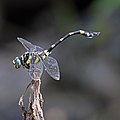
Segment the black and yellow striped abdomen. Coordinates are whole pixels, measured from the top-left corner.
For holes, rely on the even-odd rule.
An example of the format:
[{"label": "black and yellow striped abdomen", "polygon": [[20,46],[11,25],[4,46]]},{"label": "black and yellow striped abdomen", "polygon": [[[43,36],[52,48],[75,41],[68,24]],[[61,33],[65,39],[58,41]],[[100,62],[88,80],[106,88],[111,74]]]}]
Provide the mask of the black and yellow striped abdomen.
[{"label": "black and yellow striped abdomen", "polygon": [[50,46],[50,48],[45,52],[48,54],[57,46],[71,36],[73,36],[79,34],[80,34],[88,38],[94,38],[92,37],[97,36],[101,33],[99,32],[90,32],[82,30],[77,30],[79,31],[70,32],[63,37],[59,39],[60,40]]}]

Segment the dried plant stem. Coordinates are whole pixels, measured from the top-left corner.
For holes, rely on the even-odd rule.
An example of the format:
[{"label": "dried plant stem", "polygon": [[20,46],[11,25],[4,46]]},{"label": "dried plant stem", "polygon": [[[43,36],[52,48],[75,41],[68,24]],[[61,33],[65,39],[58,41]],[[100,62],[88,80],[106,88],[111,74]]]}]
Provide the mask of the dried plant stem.
[{"label": "dried plant stem", "polygon": [[41,85],[40,81],[34,81],[34,83],[32,87],[33,91],[33,105],[32,106],[33,110],[33,114],[35,118],[35,120],[44,120],[42,106],[43,108],[43,101],[42,94],[40,92],[40,83]]},{"label": "dried plant stem", "polygon": [[[42,111],[43,103],[43,99],[42,94],[40,90],[41,82],[41,80],[32,80],[27,86],[24,93],[23,94],[20,98],[19,103],[20,107],[22,111],[23,120],[44,120],[43,109]],[[30,92],[29,97],[28,109],[26,111],[24,104],[24,99],[23,101],[26,91],[27,93],[28,88],[32,89],[31,90],[31,94]]]}]

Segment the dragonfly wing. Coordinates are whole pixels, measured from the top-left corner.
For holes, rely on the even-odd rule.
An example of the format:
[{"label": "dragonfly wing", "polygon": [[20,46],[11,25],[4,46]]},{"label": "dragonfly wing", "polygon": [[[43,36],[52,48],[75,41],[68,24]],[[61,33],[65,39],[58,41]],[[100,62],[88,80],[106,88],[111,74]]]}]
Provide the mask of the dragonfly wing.
[{"label": "dragonfly wing", "polygon": [[17,37],[18,41],[22,43],[22,44],[26,49],[26,50],[31,52],[32,51],[35,49],[35,45],[32,44],[26,40],[22,38]]},{"label": "dragonfly wing", "polygon": [[34,60],[39,52],[40,53],[42,54],[43,48],[40,47],[32,44],[26,40],[22,38],[18,38],[20,37],[16,38],[20,41],[18,42],[21,42],[23,46],[24,46],[29,53],[31,56],[32,54],[32,59],[30,61],[30,65],[29,74],[31,78],[35,80],[39,80],[43,72],[43,64],[40,57],[39,58],[39,62],[35,63],[33,62],[36,60]]},{"label": "dragonfly wing", "polygon": [[[37,52],[38,55],[39,53],[45,50],[39,46],[35,46],[35,51],[33,52]],[[43,53],[41,53],[41,54],[42,54]]]},{"label": "dragonfly wing", "polygon": [[36,52],[34,51],[38,52],[39,50],[39,52],[43,51],[43,48],[40,47],[32,44],[26,40],[22,38],[18,38],[20,37],[17,38],[19,42],[21,42],[24,47],[25,47],[27,51],[34,52],[32,51]]},{"label": "dragonfly wing", "polygon": [[59,68],[57,61],[53,58],[49,56],[48,55],[45,59],[44,61],[43,59],[43,62],[45,69],[50,76],[56,80],[59,80],[60,79],[60,75]]},{"label": "dragonfly wing", "polygon": [[33,63],[33,60],[31,60],[29,72],[30,77],[34,80],[40,80],[41,76],[43,72],[43,63],[41,61],[41,57],[40,60],[38,63]]}]

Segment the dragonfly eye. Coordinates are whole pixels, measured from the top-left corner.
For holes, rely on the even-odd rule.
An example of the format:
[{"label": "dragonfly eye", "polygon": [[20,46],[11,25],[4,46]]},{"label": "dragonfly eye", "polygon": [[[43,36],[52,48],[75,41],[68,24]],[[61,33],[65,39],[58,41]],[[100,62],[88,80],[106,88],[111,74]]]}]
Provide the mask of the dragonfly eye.
[{"label": "dragonfly eye", "polygon": [[16,69],[19,69],[21,66],[21,62],[19,58],[17,57],[13,60],[13,64]]}]

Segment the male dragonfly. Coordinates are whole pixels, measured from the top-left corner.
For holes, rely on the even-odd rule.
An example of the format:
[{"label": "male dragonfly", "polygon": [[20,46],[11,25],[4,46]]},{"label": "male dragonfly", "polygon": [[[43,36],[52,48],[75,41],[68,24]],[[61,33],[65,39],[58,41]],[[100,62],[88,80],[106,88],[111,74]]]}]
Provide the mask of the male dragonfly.
[{"label": "male dragonfly", "polygon": [[97,36],[101,33],[99,32],[88,32],[83,30],[79,30],[77,31],[71,32],[67,34],[63,37],[59,39],[60,40],[50,46],[47,50],[45,50],[42,48],[38,46],[34,45],[31,43],[22,38],[17,38],[19,42],[21,42],[23,46],[24,46],[27,51],[28,52],[26,52],[22,55],[20,56],[22,57],[16,57],[13,61],[14,67],[17,69],[21,67],[22,66],[28,70],[30,77],[34,80],[39,80],[43,72],[43,67],[44,65],[45,69],[50,76],[56,80],[59,80],[60,79],[60,75],[59,68],[57,61],[53,58],[48,55],[50,55],[52,50],[62,42],[68,38],[69,37],[75,35],[80,34],[88,38],[94,38],[92,37]]}]

